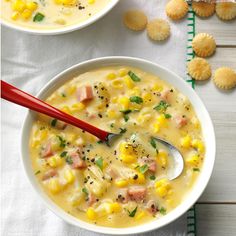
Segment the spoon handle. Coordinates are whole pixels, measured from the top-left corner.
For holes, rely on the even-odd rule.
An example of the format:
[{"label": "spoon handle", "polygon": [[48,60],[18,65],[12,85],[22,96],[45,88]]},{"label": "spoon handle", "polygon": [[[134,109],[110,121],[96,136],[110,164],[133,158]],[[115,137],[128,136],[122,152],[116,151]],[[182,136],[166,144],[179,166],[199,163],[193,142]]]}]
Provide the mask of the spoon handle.
[{"label": "spoon handle", "polygon": [[100,139],[101,140],[106,141],[108,137],[109,133],[89,124],[72,116],[67,114],[68,113],[63,112],[56,108],[48,104],[29,94],[1,80],[1,98],[2,98],[16,104],[26,107],[30,109],[57,119],[77,127],[89,133],[94,135]]}]

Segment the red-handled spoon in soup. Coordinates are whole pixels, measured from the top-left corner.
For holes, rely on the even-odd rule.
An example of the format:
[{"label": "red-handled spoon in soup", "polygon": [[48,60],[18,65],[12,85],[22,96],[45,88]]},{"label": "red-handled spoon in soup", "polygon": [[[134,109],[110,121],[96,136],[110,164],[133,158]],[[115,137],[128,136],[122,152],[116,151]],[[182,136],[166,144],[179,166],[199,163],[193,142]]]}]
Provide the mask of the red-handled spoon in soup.
[{"label": "red-handled spoon in soup", "polygon": [[[95,136],[106,143],[107,145],[111,146],[117,138],[121,137],[121,134],[116,134],[105,131],[98,128],[88,123],[74,117],[56,108],[33,96],[1,80],[1,98],[2,98],[16,104],[23,106],[32,110],[46,115],[67,123],[68,124],[75,126]],[[168,156],[173,159],[173,167],[169,169],[167,175],[170,180],[172,180],[180,176],[184,168],[184,164],[182,155],[178,149],[174,146],[168,142],[162,139],[155,137],[153,137],[156,141],[168,148],[170,154],[172,154]],[[135,134],[135,137],[141,145],[145,142],[145,137],[139,134]]]}]

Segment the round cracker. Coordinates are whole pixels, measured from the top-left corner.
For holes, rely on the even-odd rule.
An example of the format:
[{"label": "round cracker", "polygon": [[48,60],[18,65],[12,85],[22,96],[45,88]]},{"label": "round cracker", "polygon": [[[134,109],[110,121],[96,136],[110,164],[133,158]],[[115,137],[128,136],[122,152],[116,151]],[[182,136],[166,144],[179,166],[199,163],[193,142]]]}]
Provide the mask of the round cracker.
[{"label": "round cracker", "polygon": [[215,3],[198,2],[192,2],[192,8],[195,13],[199,16],[204,18],[207,17],[212,16],[214,14],[215,10]]},{"label": "round cracker", "polygon": [[147,24],[147,17],[143,11],[139,10],[129,10],[124,14],[123,21],[126,27],[127,27],[132,30],[137,31],[139,31],[144,30]]},{"label": "round cracker", "polygon": [[170,27],[168,22],[162,19],[155,19],[149,22],[148,21],[147,28],[147,33],[149,37],[153,40],[157,41],[161,41],[167,39],[170,35]]},{"label": "round cracker", "polygon": [[235,18],[236,16],[236,3],[229,2],[225,2],[223,3],[217,3],[216,6],[216,13],[219,18],[223,20],[231,20]]},{"label": "round cracker", "polygon": [[203,57],[207,57],[212,55],[215,51],[216,47],[216,43],[214,38],[209,34],[205,33],[199,33],[193,38],[192,45],[193,49],[197,56]]},{"label": "round cracker", "polygon": [[170,0],[167,4],[165,9],[166,11],[167,16],[171,18],[173,20],[179,20],[185,17],[188,11],[188,4],[183,0]]},{"label": "round cracker", "polygon": [[231,68],[225,67],[221,67],[217,69],[214,74],[213,81],[218,88],[226,90],[234,88],[236,85],[236,74]]},{"label": "round cracker", "polygon": [[210,65],[205,59],[201,58],[194,58],[189,62],[187,67],[189,75],[196,80],[206,80],[210,78],[211,76],[211,67]]}]

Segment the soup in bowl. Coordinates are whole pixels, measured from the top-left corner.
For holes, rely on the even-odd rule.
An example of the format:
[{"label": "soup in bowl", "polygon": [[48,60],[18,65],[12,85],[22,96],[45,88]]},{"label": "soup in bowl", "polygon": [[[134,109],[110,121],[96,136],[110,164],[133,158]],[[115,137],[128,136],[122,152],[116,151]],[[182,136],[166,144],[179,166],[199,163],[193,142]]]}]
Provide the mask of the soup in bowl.
[{"label": "soup in bowl", "polygon": [[2,9],[1,13],[1,17],[4,24],[10,27],[32,33],[45,34],[56,34],[69,32],[78,29],[82,28],[92,23],[100,18],[113,8],[119,0],[79,0],[81,1],[73,0],[38,0],[34,1],[30,0],[1,0]]},{"label": "soup in bowl", "polygon": [[[58,120],[41,115],[29,114],[25,122],[23,132],[23,159],[26,169],[31,181],[50,208],[71,223],[98,232],[113,234],[122,234],[142,232],[160,227],[174,220],[186,211],[198,198],[204,189],[209,179],[214,162],[215,144],[213,127],[207,111],[195,93],[182,79],[168,71],[152,63],[138,59],[113,57],[113,58],[98,59],[80,64],[60,74],[43,89],[39,96],[47,102],[65,112],[112,133],[120,133],[121,137],[110,147],[95,137],[79,129]],[[184,169],[181,175],[175,179],[169,178],[168,172],[175,165],[168,149],[156,141],[155,137],[159,137],[171,143],[179,149],[184,159]],[[123,228],[122,232],[117,228]]]}]

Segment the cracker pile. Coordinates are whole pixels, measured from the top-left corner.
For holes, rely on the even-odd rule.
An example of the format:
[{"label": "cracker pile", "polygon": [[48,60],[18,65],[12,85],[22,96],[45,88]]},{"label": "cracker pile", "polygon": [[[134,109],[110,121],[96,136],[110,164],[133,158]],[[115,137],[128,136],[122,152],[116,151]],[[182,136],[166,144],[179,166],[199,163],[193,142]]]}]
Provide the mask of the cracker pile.
[{"label": "cracker pile", "polygon": [[[212,74],[211,66],[205,58],[213,55],[216,50],[216,42],[212,35],[205,33],[199,33],[193,38],[192,47],[194,52],[197,57],[190,61],[187,66],[188,74],[194,79],[198,81],[209,80]],[[163,41],[169,38],[171,33],[171,28],[169,22],[166,20],[158,18],[148,21],[148,18],[142,10],[129,10],[124,14],[123,21],[125,26],[129,29],[135,31],[141,31],[145,29],[147,30],[147,34],[150,39],[156,41]],[[219,19],[226,21],[232,20],[236,18],[236,3],[229,2],[217,3],[196,2],[192,2],[192,8],[196,15],[202,18],[206,18],[212,16],[215,12]],[[214,72],[213,81],[218,88],[226,90],[236,87],[236,72],[227,67],[220,67]],[[169,0],[166,6],[165,11],[168,18],[172,21],[179,21],[185,18],[188,12],[188,3],[184,0]]]}]

